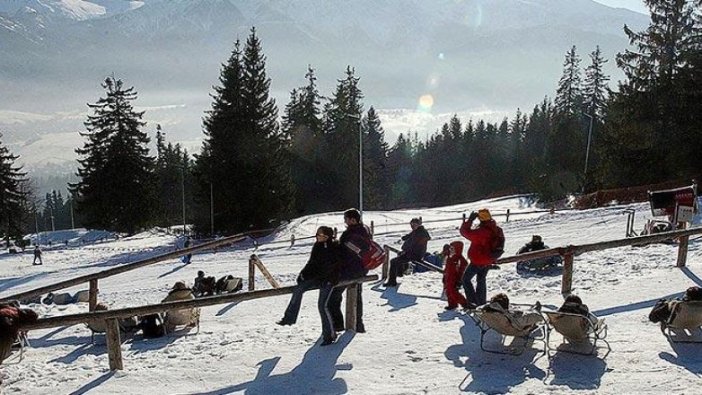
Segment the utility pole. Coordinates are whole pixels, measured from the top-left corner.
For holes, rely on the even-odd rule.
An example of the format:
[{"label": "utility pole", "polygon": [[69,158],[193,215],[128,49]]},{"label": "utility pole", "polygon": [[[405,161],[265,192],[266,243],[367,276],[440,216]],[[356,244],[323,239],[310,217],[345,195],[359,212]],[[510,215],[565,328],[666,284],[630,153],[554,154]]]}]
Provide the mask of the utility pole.
[{"label": "utility pole", "polygon": [[211,235],[213,239],[214,237],[214,217],[213,196],[213,184],[214,183],[210,182],[210,205],[211,225]]},{"label": "utility pole", "polygon": [[185,198],[185,185],[184,181],[185,173],[185,166],[184,164],[181,168],[181,173],[182,201],[182,211],[183,231],[183,235],[186,235],[186,219]]}]

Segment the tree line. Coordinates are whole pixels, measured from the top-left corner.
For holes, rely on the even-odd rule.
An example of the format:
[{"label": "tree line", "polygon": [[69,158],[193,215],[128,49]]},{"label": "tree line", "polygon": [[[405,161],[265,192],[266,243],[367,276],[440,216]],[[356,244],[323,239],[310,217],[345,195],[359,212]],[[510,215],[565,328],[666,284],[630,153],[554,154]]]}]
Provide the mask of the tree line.
[{"label": "tree line", "polygon": [[[69,197],[49,196],[39,217],[46,224],[47,212],[65,213],[68,202],[75,212],[73,220],[83,226],[132,233],[149,226],[190,223],[202,234],[229,234],[246,230],[271,228],[292,217],[358,206],[359,147],[362,143],[363,200],[365,209],[391,209],[411,206],[452,204],[487,196],[521,192],[537,192],[542,201],[552,201],[573,193],[695,177],[700,173],[697,147],[701,146],[702,0],[650,0],[651,20],[648,29],[638,33],[624,27],[632,45],[614,59],[627,78],[610,91],[609,78],[603,71],[604,59],[598,46],[590,52],[585,68],[575,46],[566,51],[563,72],[553,99],[546,97],[527,112],[517,109],[513,117],[498,122],[453,118],[425,140],[418,139],[418,130],[401,134],[394,144],[388,145],[378,114],[373,106],[366,107],[356,72],[350,65],[327,97],[319,92],[314,68],[308,67],[303,85],[292,90],[281,115],[271,94],[262,45],[254,28],[244,43],[237,41],[222,69],[203,123],[204,142],[194,155],[166,140],[166,131],[156,127],[156,156],[151,156],[143,114],[133,109],[136,92],[114,77],[104,80],[105,95],[89,106],[92,113],[85,122],[85,142],[79,153],[78,182],[69,185]],[[37,210],[26,198],[31,192],[22,169],[14,165],[15,157],[0,143],[0,182],[5,183],[0,200],[0,226],[6,237],[28,230]]]}]

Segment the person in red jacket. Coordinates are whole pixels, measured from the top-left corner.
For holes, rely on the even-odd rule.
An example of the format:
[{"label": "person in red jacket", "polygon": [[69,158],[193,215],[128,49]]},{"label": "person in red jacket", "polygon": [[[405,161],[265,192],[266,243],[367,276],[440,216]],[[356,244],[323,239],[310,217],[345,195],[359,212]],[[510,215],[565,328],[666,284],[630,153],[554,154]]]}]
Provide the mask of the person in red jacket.
[{"label": "person in red jacket", "polygon": [[466,299],[457,289],[461,277],[468,264],[467,260],[462,255],[464,243],[460,241],[450,242],[449,255],[445,265],[444,280],[444,287],[448,301],[448,306],[445,307],[446,310],[452,310],[456,308],[460,305],[466,308]]},{"label": "person in red jacket", "polygon": [[[504,236],[501,228],[497,226],[488,209],[481,209],[477,212],[472,212],[466,221],[461,225],[460,233],[471,242],[468,252],[468,256],[470,264],[465,271],[462,280],[468,302],[469,307],[475,307],[486,303],[486,277],[490,267],[503,252],[504,244]],[[472,224],[477,217],[480,221],[479,225],[473,229]],[[476,288],[474,288],[471,279],[476,276]]]}]

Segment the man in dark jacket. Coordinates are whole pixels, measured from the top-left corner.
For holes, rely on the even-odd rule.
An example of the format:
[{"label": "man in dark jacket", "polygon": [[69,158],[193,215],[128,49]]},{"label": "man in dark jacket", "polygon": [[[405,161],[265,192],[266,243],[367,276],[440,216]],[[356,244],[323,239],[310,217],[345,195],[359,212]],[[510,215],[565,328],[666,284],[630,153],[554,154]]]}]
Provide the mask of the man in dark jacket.
[{"label": "man in dark jacket", "polygon": [[412,230],[409,234],[403,236],[402,239],[404,242],[401,248],[401,251],[398,256],[390,261],[390,267],[388,281],[383,285],[387,287],[393,287],[397,286],[397,277],[402,275],[406,269],[410,261],[418,260],[422,260],[427,250],[427,243],[431,238],[426,229],[422,226],[421,219],[417,218],[413,218],[410,222]]},{"label": "man in dark jacket", "polygon": [[297,277],[297,284],[282,319],[276,323],[280,325],[291,325],[295,324],[299,313],[304,292],[314,288],[319,287],[326,282],[336,283],[338,274],[339,249],[339,244],[333,238],[333,229],[326,226],[322,226],[317,230],[316,237],[316,241],[314,245],[308,262]]},{"label": "man in dark jacket", "polygon": [[[347,227],[340,237],[341,251],[342,255],[339,273],[339,280],[344,281],[364,277],[368,272],[363,265],[360,254],[370,249],[369,242],[371,235],[369,230],[361,221],[361,216],[359,211],[355,209],[348,209],[344,214],[344,221]],[[341,312],[342,295],[345,288],[336,287],[330,290],[329,296],[326,302],[330,317],[335,330],[343,330],[343,316]],[[357,288],[357,304],[356,333],[365,333],[365,327],[362,318],[363,309],[362,302],[362,288],[360,284]],[[325,327],[323,326],[324,345],[331,344],[337,337],[328,333],[324,333]],[[320,300],[322,295],[324,289],[320,289]]]}]

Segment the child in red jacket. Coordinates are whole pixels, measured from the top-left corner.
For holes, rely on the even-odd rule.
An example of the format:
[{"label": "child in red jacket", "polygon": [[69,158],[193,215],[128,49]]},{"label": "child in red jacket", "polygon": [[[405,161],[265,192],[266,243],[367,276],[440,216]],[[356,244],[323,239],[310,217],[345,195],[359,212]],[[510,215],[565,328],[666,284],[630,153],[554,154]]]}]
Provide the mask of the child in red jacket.
[{"label": "child in red jacket", "polygon": [[448,301],[448,306],[445,307],[446,310],[452,310],[456,308],[460,305],[464,307],[466,306],[466,299],[457,289],[464,271],[468,264],[467,260],[462,256],[463,242],[459,241],[450,242],[450,253],[445,265],[444,280],[444,286]]}]

